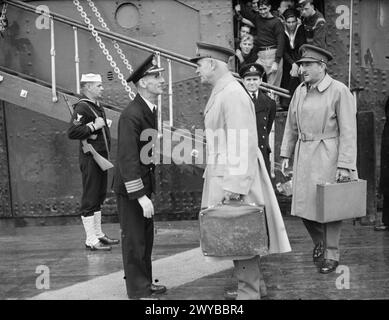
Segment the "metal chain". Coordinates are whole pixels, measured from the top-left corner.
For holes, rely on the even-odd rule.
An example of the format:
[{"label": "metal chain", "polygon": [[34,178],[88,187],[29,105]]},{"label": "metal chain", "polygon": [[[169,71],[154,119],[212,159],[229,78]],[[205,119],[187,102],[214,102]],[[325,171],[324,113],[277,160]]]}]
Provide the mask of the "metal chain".
[{"label": "metal chain", "polygon": [[128,92],[130,99],[133,100],[137,94],[134,93],[124,77],[116,63],[113,59],[98,33],[95,29],[94,25],[91,22],[79,1],[80,0],[73,0],[73,2],[79,12],[81,16],[84,20],[88,27],[103,53],[121,82],[124,87],[126,92]]},{"label": "metal chain", "polygon": [[7,8],[8,4],[6,3],[4,3],[3,6],[1,13],[0,20],[0,32],[2,36],[2,32],[4,32],[5,31],[7,26],[8,26],[8,23],[6,15]]},{"label": "metal chain", "polygon": [[[87,0],[88,3],[102,27],[104,29],[107,31],[110,31],[109,27],[108,27],[100,13],[92,0]],[[131,65],[121,49],[119,43],[115,40],[111,40],[114,45],[114,47],[128,70],[132,73],[133,69]]]}]

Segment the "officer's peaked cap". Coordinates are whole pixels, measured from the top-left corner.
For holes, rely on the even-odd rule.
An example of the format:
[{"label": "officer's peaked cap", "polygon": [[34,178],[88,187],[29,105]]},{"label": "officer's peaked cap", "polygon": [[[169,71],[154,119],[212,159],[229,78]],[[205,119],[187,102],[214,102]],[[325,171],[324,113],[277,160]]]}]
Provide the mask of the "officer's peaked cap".
[{"label": "officer's peaked cap", "polygon": [[257,63],[251,63],[243,66],[239,69],[239,74],[241,78],[244,78],[248,76],[257,76],[262,77],[265,71],[263,66]]},{"label": "officer's peaked cap", "polygon": [[160,72],[164,70],[164,68],[162,68],[158,67],[154,54],[151,54],[151,55],[147,57],[147,59],[142,62],[133,72],[129,77],[126,82],[131,82],[136,83],[142,78],[148,75],[153,74]]},{"label": "officer's peaked cap", "polygon": [[328,51],[319,47],[307,44],[305,44],[300,47],[299,51],[301,55],[301,59],[296,62],[297,64],[301,64],[303,62],[322,62],[327,64],[327,63],[333,59],[333,58],[332,54]]},{"label": "officer's peaked cap", "polygon": [[197,50],[196,55],[195,57],[190,59],[190,61],[195,63],[199,60],[205,58],[211,58],[219,60],[228,63],[229,58],[235,54],[235,52],[231,49],[207,43],[201,42],[197,42]]}]

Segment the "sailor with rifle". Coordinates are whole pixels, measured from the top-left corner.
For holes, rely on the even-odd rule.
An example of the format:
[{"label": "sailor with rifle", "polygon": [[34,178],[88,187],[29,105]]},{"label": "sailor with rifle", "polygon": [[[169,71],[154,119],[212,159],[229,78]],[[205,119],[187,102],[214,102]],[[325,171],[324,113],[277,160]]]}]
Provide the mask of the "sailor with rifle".
[{"label": "sailor with rifle", "polygon": [[109,162],[110,136],[109,126],[110,122],[106,117],[103,106],[99,103],[103,90],[101,74],[82,74],[81,81],[82,96],[74,105],[70,126],[68,130],[68,138],[80,140],[79,157],[80,168],[82,175],[82,181],[83,189],[80,212],[83,224],[86,234],[86,240],[85,245],[87,249],[94,250],[111,250],[111,245],[118,244],[119,240],[110,238],[102,232],[101,225],[101,206],[106,198],[107,182],[107,170],[114,166]]}]

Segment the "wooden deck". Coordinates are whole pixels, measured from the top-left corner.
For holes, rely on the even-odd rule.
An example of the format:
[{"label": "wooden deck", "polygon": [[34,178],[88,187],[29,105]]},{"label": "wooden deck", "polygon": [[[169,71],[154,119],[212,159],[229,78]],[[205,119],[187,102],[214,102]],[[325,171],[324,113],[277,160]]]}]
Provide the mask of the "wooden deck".
[{"label": "wooden deck", "polygon": [[[83,248],[84,233],[81,224],[61,226],[17,228],[0,232],[0,299],[61,299],[61,292],[66,292],[66,299],[126,299],[124,285],[122,281],[122,259],[120,246],[114,247],[111,252],[90,252]],[[375,232],[371,226],[353,225],[351,221],[345,222],[342,232],[341,245],[341,262],[336,273],[325,275],[319,273],[311,260],[312,243],[304,227],[299,219],[287,216],[285,223],[292,247],[292,252],[286,254],[270,255],[262,259],[262,269],[268,292],[266,300],[301,299],[305,300],[328,299],[334,300],[341,299],[389,299],[389,232]],[[222,300],[225,288],[234,287],[236,283],[232,277],[232,265],[223,265],[213,273],[204,273],[198,272],[197,276],[190,275],[191,266],[184,263],[199,245],[197,221],[176,221],[172,222],[157,222],[153,255],[154,273],[162,275],[172,264],[176,269],[174,276],[167,277],[168,292],[161,297],[162,300]],[[80,288],[99,285],[99,281],[110,281],[111,274],[116,280],[115,296],[110,297],[108,288],[102,296],[95,290],[85,291],[87,296],[79,296]],[[36,288],[37,266],[48,266],[50,273],[50,290]],[[119,224],[103,224],[103,230],[112,237],[119,237]],[[198,263],[202,264],[202,259],[198,258]]]}]

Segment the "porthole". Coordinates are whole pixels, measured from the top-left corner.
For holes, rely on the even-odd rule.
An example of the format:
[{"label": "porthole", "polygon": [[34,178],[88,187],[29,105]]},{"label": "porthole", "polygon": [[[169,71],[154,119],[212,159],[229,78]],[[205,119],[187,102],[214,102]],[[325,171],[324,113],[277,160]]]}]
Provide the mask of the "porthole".
[{"label": "porthole", "polygon": [[115,15],[116,20],[119,25],[124,28],[129,29],[135,27],[139,22],[139,16],[140,16],[138,8],[133,4],[131,3],[122,3],[117,9]]}]

